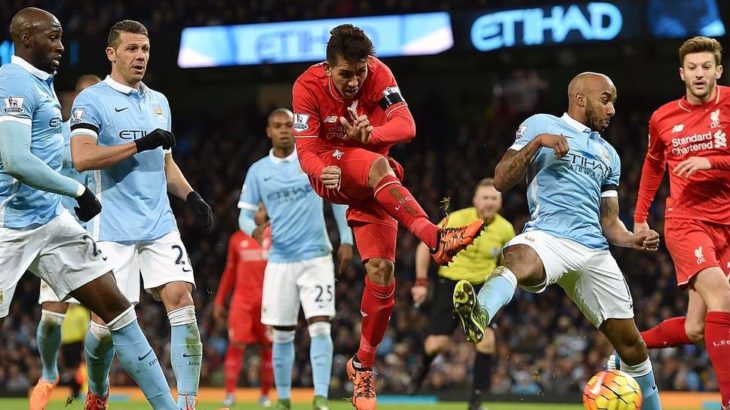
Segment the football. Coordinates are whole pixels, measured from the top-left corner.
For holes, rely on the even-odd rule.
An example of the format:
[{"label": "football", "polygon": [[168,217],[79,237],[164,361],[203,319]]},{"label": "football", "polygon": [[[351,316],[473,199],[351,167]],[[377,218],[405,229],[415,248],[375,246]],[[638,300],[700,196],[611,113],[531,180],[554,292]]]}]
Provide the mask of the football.
[{"label": "football", "polygon": [[636,410],[641,409],[642,401],[642,396],[640,387],[634,378],[623,372],[616,370],[609,370],[599,372],[588,381],[583,390],[583,401],[585,409],[590,410]]}]

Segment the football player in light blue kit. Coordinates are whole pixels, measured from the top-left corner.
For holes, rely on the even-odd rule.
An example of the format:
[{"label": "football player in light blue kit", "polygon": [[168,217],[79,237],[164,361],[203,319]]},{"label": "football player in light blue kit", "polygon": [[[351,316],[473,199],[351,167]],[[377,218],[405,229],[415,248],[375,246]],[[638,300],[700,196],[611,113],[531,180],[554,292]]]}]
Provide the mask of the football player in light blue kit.
[{"label": "football player in light blue kit", "polygon": [[[36,338],[42,366],[42,373],[30,396],[30,410],[42,409],[46,406],[51,393],[61,378],[58,371],[57,360],[57,355],[61,345],[61,328],[69,303],[79,303],[74,298],[62,302],[46,282],[41,280],[39,296],[39,303],[41,307],[41,318],[37,326]],[[64,154],[60,174],[66,176],[86,185],[87,181],[85,173],[80,173],[73,168],[70,150],[70,120],[62,122],[62,132],[64,144]],[[77,80],[74,92],[74,96],[87,87],[101,81],[97,76],[88,74],[82,76]],[[61,196],[61,205],[71,213],[76,203],[73,198],[66,196]],[[79,221],[84,228],[85,222]]]},{"label": "football player in light blue kit", "polygon": [[659,398],[647,350],[633,319],[633,302],[622,273],[609,251],[609,244],[646,251],[657,251],[660,236],[654,231],[632,234],[618,217],[618,189],[621,166],[617,151],[599,135],[608,125],[615,112],[616,88],[606,75],[586,72],[578,75],[570,83],[568,88],[569,110],[561,117],[544,114],[534,115],[521,124],[517,132],[517,138],[495,169],[495,187],[502,192],[508,190],[526,175],[528,184],[527,195],[531,218],[521,234],[505,245],[503,252],[503,264],[492,272],[477,296],[468,281],[459,281],[454,290],[454,305],[470,342],[481,340],[485,328],[503,306],[510,302],[518,285],[528,291],[538,293],[553,283],[558,283],[592,323],[605,334],[624,362],[621,369],[636,379],[641,387],[644,399],[643,410],[660,409]]},{"label": "football player in light blue kit", "polygon": [[[133,304],[139,302],[140,271],[145,289],[164,304],[171,327],[171,360],[177,383],[179,409],[195,409],[202,356],[202,346],[191,292],[195,283],[192,268],[169,203],[168,193],[187,202],[205,231],[210,231],[212,224],[212,210],[192,188],[176,164],[169,149],[176,143],[171,130],[171,114],[168,102],[164,95],[149,88],[142,82],[149,58],[150,44],[147,29],[139,22],[124,19],[111,27],[107,42],[106,55],[111,64],[111,74],[103,81],[82,91],[74,101],[71,117],[71,147],[74,166],[80,171],[90,170],[93,189],[98,195],[103,207],[101,214],[89,222],[87,229],[116,265],[115,276],[121,290]],[[108,372],[114,352],[106,329],[98,318],[93,319],[85,343],[89,380],[87,403],[98,402],[97,408],[105,408],[109,391]]]},{"label": "football player in light blue kit", "polygon": [[[335,316],[334,266],[331,254],[332,246],[328,237],[323,212],[323,200],[313,190],[305,173],[301,170],[294,143],[293,132],[293,113],[280,107],[268,116],[267,135],[272,141],[273,148],[267,156],[254,163],[247,172],[238,206],[240,210],[239,227],[261,243],[265,225],[255,225],[254,214],[262,201],[269,216],[271,227],[271,247],[263,285],[261,322],[274,328],[273,353],[274,376],[278,399],[275,409],[289,409],[294,358],[294,339],[300,304],[303,308],[311,339],[310,354],[315,397],[313,403],[314,410],[326,410],[333,355],[330,320]],[[332,210],[339,230],[340,244],[338,251],[338,272],[344,272],[352,257],[353,236],[345,220],[346,205],[332,205]]]},{"label": "football player in light blue kit", "polygon": [[139,327],[133,307],[119,290],[112,275],[112,265],[96,243],[61,205],[61,195],[77,198],[76,215],[85,222],[100,212],[101,206],[89,188],[74,180],[59,174],[64,156],[64,147],[60,106],[53,87],[53,79],[63,53],[61,25],[52,14],[37,8],[25,8],[16,13],[11,22],[10,31],[15,47],[15,54],[10,63],[0,67],[0,199],[0,320],[6,316],[18,281],[27,269],[48,283],[62,301],[73,296],[107,322],[111,338],[123,367],[142,389],[153,408],[171,410],[177,408],[155,355]]}]

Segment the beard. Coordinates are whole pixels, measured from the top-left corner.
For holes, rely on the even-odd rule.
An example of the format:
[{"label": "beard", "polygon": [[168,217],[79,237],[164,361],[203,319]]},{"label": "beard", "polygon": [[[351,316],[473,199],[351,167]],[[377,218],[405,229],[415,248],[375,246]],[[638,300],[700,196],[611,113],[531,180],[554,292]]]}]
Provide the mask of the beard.
[{"label": "beard", "polygon": [[593,108],[593,104],[591,100],[587,98],[587,102],[585,112],[586,119],[591,130],[601,133],[605,128],[602,123],[602,121],[598,119],[595,111]]}]

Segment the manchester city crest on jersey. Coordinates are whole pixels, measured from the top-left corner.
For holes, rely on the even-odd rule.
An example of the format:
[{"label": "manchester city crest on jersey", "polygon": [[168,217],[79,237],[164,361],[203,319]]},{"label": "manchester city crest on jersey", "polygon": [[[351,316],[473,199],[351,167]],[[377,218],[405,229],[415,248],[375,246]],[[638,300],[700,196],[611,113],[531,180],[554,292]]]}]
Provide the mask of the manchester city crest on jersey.
[{"label": "manchester city crest on jersey", "polygon": [[24,97],[6,97],[3,101],[4,104],[3,109],[4,112],[10,114],[18,114],[24,112],[23,105],[24,101]]},{"label": "manchester city crest on jersey", "polygon": [[154,111],[159,121],[164,122],[165,122],[165,119],[164,112],[161,106],[160,107],[159,105],[154,107]]}]

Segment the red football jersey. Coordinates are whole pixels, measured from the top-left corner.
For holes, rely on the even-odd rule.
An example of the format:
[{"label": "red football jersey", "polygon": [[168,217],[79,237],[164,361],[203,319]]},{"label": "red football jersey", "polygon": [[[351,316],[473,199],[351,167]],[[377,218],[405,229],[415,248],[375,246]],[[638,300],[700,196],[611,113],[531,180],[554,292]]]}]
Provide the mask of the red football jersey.
[{"label": "red football jersey", "polygon": [[[306,155],[308,153],[319,155],[343,147],[361,147],[387,156],[390,147],[397,143],[410,141],[415,134],[415,124],[391,71],[386,65],[376,58],[371,56],[368,62],[368,74],[354,100],[345,100],[325,72],[324,63],[312,65],[294,83],[292,94],[294,115],[294,129],[300,161],[305,172],[311,176],[319,176],[319,172],[324,166]],[[344,127],[340,122],[341,116],[351,122],[348,107],[354,108],[359,115],[367,115],[370,123],[374,127],[370,142],[365,145],[358,141],[349,138]]]},{"label": "red football jersey", "polygon": [[248,305],[261,305],[264,273],[268,258],[268,251],[271,245],[270,234],[270,229],[265,230],[263,246],[247,234],[240,230],[231,235],[228,245],[228,254],[226,264],[215,299],[215,303],[221,306],[225,304],[225,300],[232,291],[231,305],[241,304]]},{"label": "red football jersey", "polygon": [[[730,128],[730,87],[717,86],[715,98],[704,105],[692,105],[684,98],[667,103],[654,112],[649,121],[649,148],[645,159],[635,214],[635,221],[646,222],[649,208],[662,179],[667,163],[670,171],[670,195],[667,199],[665,217],[698,219],[723,224],[730,224],[730,176],[727,171],[727,165],[730,159],[726,133]],[[712,165],[712,169],[695,173],[689,178],[677,176],[673,171],[680,162],[693,156],[706,157]]]}]

